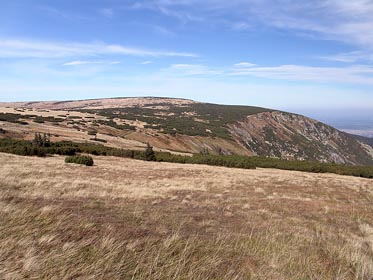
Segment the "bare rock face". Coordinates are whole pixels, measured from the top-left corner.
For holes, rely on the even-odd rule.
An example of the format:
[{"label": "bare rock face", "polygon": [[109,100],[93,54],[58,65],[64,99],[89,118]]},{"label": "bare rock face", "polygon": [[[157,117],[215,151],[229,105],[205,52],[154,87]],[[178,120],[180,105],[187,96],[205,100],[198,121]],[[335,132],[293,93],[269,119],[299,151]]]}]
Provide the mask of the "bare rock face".
[{"label": "bare rock face", "polygon": [[229,130],[235,140],[257,155],[302,160],[314,160],[322,162],[332,162],[346,164],[372,164],[373,160],[371,147],[358,141],[351,136],[334,128],[312,119],[300,115],[281,112],[277,111],[261,113],[249,116],[245,119],[229,125]]}]

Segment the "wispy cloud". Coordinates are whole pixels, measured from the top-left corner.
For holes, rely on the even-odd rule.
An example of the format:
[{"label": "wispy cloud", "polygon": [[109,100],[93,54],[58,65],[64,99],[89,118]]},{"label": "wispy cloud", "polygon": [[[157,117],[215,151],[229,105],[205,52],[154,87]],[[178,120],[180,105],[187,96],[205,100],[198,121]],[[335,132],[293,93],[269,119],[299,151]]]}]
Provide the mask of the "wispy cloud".
[{"label": "wispy cloud", "polygon": [[355,63],[360,61],[364,61],[373,62],[373,54],[367,52],[361,51],[351,51],[353,52],[340,53],[327,56],[323,56],[319,58],[321,59],[331,61],[346,63]]},{"label": "wispy cloud", "polygon": [[118,44],[109,44],[101,42],[91,43],[78,43],[74,42],[66,43],[43,41],[28,40],[8,39],[0,39],[0,57],[27,58],[47,58],[92,56],[109,55],[119,55],[126,56],[124,55],[137,56],[151,56],[156,57],[160,56],[179,57],[195,57],[198,55],[191,53],[183,52],[150,50],[146,49],[129,47]]},{"label": "wispy cloud", "polygon": [[308,81],[322,83],[352,84],[360,84],[373,85],[373,66],[360,65],[345,67],[315,67],[299,65],[279,65],[281,66],[267,67],[253,67],[242,69],[233,69],[227,74],[231,76],[252,76],[270,79],[278,79],[290,81]]},{"label": "wispy cloud", "polygon": [[114,15],[114,10],[111,8],[104,8],[99,11],[103,16],[104,16],[108,18],[112,18]]},{"label": "wispy cloud", "polygon": [[240,62],[233,65],[236,67],[243,68],[249,67],[253,67],[257,65],[249,62]]},{"label": "wispy cloud", "polygon": [[155,32],[161,35],[166,36],[171,36],[175,35],[175,33],[169,29],[161,26],[155,25],[153,25],[152,28]]},{"label": "wispy cloud", "polygon": [[252,29],[253,27],[252,25],[246,22],[242,21],[238,22],[235,22],[231,23],[231,26],[233,30],[243,31]]},{"label": "wispy cloud", "polygon": [[102,64],[111,65],[120,64],[120,62],[118,61],[86,61],[77,60],[73,61],[67,62],[61,65],[66,66],[75,66],[91,64],[99,64],[104,65]]},{"label": "wispy cloud", "polygon": [[242,30],[249,29],[258,25],[277,28],[318,34],[317,38],[322,39],[331,39],[373,50],[373,1],[365,0],[344,1],[340,0],[316,0],[308,1],[288,0],[284,1],[272,0],[232,0],[228,1],[224,0],[207,0],[203,1],[191,0],[172,1],[166,0],[153,0],[151,1],[138,1],[132,8],[153,10],[167,16],[177,18],[184,22],[200,20],[202,22],[221,22],[221,18],[225,19],[225,23],[235,30]]},{"label": "wispy cloud", "polygon": [[57,9],[53,7],[47,6],[38,6],[39,10],[48,15],[56,17],[60,17],[68,19],[72,18],[72,15],[64,11]]},{"label": "wispy cloud", "polygon": [[303,65],[290,65],[268,66],[260,66],[247,62],[240,62],[232,66],[220,67],[210,67],[206,65],[196,64],[173,64],[166,68],[159,70],[162,75],[185,77],[187,76],[202,77],[208,77],[219,76],[219,79],[225,79],[231,77],[242,77],[240,78],[251,77],[262,78],[270,80],[283,80],[289,82],[308,82],[324,84],[341,85],[373,85],[373,66],[367,65],[356,65],[341,67],[315,67]]},{"label": "wispy cloud", "polygon": [[175,74],[175,75],[190,76],[197,76],[212,75],[216,75],[223,74],[223,71],[217,69],[213,69],[207,66],[198,64],[174,64],[169,66],[169,68],[161,70],[165,73],[168,73],[172,75]]},{"label": "wispy cloud", "polygon": [[153,63],[153,61],[144,61],[140,63],[143,65],[147,65]]},{"label": "wispy cloud", "polygon": [[205,20],[205,16],[198,16],[197,13],[184,8],[189,7],[193,7],[192,3],[190,3],[195,1],[182,1],[184,0],[179,1],[157,0],[152,1],[138,1],[132,5],[127,8],[139,10],[143,9],[157,12],[169,17],[175,18],[179,20],[185,24],[186,23],[192,21],[200,22]]},{"label": "wispy cloud", "polygon": [[55,17],[62,18],[68,20],[91,20],[94,18],[89,17],[86,15],[78,14],[74,12],[65,10],[51,6],[41,5],[43,6],[38,6],[37,9],[42,12],[43,15],[46,15],[50,17],[57,18]]}]

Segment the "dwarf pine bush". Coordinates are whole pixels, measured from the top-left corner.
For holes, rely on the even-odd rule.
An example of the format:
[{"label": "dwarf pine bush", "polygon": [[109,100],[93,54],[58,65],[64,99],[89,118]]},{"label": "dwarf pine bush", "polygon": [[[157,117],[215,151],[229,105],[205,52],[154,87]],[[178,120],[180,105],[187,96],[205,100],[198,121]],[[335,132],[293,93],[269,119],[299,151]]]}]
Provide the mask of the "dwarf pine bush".
[{"label": "dwarf pine bush", "polygon": [[65,162],[68,163],[73,163],[80,164],[88,166],[93,166],[94,162],[92,157],[90,156],[83,156],[77,155],[75,156],[69,156],[65,158]]}]

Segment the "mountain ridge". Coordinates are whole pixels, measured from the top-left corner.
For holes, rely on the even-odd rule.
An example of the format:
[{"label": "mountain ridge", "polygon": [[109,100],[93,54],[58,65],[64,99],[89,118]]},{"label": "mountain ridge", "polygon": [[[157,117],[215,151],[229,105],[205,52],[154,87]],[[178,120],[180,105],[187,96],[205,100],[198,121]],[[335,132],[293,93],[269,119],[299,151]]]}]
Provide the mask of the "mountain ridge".
[{"label": "mountain ridge", "polygon": [[[44,131],[48,128],[60,133],[68,130],[74,137],[74,141],[96,141],[98,136],[108,145],[121,147],[122,143],[132,141],[140,148],[147,142],[159,149],[187,153],[194,153],[237,154],[249,156],[254,155],[301,160],[308,160],[356,165],[373,165],[373,149],[370,141],[343,132],[316,120],[297,114],[259,107],[234,105],[227,105],[199,102],[188,99],[163,97],[131,97],[121,98],[112,98],[60,101],[49,101],[0,103],[1,112],[9,117],[18,118],[29,125],[30,129],[23,126],[5,121],[15,137],[24,138],[30,138],[33,131]],[[97,135],[96,140],[85,136],[93,131]],[[38,118],[44,118],[46,122],[35,123]],[[17,128],[22,129],[24,134],[17,133]],[[68,140],[63,134],[58,137]],[[57,122],[60,129],[55,126]],[[52,120],[50,115],[54,115]]]}]

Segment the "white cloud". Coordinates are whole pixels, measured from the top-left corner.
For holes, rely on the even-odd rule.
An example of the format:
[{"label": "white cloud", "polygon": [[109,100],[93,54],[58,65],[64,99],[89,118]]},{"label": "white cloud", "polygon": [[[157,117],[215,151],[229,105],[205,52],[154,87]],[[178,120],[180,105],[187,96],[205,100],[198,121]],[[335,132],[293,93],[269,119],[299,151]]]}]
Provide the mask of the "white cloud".
[{"label": "white cloud", "polygon": [[113,55],[147,56],[189,57],[196,57],[196,54],[191,53],[168,51],[158,51],[139,48],[132,48],[117,44],[109,44],[101,42],[91,43],[76,43],[74,42],[66,43],[43,41],[6,39],[0,39],[0,57],[25,58],[54,58],[63,57],[86,56]]},{"label": "white cloud", "polygon": [[121,63],[118,61],[88,61],[74,60],[76,61],[72,61],[64,63],[63,66],[76,66],[80,65],[95,64],[106,64],[110,65],[119,64]]},{"label": "white cloud", "polygon": [[257,65],[249,62],[241,62],[239,63],[234,64],[235,67],[253,67]]},{"label": "white cloud", "polygon": [[143,65],[147,65],[153,63],[152,61],[144,61],[140,63]]},{"label": "white cloud", "polygon": [[77,60],[79,61],[74,61],[68,62],[63,64],[63,66],[74,66],[79,65],[90,64],[93,62],[85,61],[81,61]]}]

